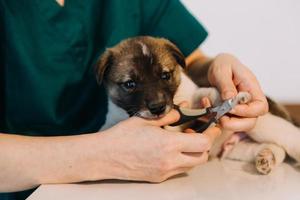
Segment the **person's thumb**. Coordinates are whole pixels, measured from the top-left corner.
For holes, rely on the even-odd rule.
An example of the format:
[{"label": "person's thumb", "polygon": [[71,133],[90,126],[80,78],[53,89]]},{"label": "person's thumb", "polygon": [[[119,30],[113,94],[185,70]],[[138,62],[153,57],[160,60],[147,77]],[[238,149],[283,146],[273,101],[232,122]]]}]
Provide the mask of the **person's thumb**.
[{"label": "person's thumb", "polygon": [[221,98],[224,100],[226,100],[232,98],[237,95],[237,90],[233,82],[232,77],[232,73],[230,72],[226,72],[228,73],[224,73],[221,75],[216,77],[215,80],[215,86],[217,87],[221,94]]},{"label": "person's thumb", "polygon": [[[159,126],[164,126],[169,125],[178,121],[180,117],[179,112],[174,109],[172,109],[168,114],[161,118],[156,120],[149,120],[148,123],[152,124],[150,125]],[[189,105],[187,101],[184,101],[179,104],[180,108],[181,107],[187,108]]]},{"label": "person's thumb", "polygon": [[159,119],[150,120],[146,120],[147,123],[154,126],[164,126],[174,123],[179,120],[180,116],[178,112],[179,111],[177,111],[173,109],[168,113],[168,114],[163,117]]},{"label": "person's thumb", "polygon": [[174,123],[179,120],[180,116],[178,112],[179,111],[177,111],[173,109],[168,113],[168,114],[163,117],[159,119],[153,120],[147,120],[147,124],[148,123],[155,126],[164,126]]}]

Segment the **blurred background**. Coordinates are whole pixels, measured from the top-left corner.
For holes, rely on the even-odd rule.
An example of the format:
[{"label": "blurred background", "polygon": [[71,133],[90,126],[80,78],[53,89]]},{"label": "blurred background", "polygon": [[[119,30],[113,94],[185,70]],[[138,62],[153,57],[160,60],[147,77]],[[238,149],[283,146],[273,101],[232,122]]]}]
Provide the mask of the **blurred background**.
[{"label": "blurred background", "polygon": [[285,104],[300,104],[300,0],[250,0],[246,1],[236,0],[181,0],[185,5],[194,15],[205,26],[209,32],[209,36],[206,41],[201,47],[207,54],[212,56],[222,52],[228,52],[234,54],[256,74],[266,94]]}]

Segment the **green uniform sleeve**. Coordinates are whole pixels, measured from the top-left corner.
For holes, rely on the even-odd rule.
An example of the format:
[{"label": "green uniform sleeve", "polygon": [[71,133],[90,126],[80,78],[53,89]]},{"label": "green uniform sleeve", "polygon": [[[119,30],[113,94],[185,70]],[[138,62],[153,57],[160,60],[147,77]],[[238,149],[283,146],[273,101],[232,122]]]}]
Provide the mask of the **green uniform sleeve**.
[{"label": "green uniform sleeve", "polygon": [[186,57],[190,54],[204,41],[208,34],[204,27],[195,19],[192,15],[182,4],[179,0],[153,0],[149,1],[143,1],[142,6],[142,34],[155,36],[167,38],[178,46],[181,50]]},{"label": "green uniform sleeve", "polygon": [[[4,41],[4,29],[3,11],[2,2],[0,2],[0,127],[3,127],[4,121],[4,97],[4,83],[5,79],[4,74]],[[0,194],[0,198],[1,200],[1,196]]]}]

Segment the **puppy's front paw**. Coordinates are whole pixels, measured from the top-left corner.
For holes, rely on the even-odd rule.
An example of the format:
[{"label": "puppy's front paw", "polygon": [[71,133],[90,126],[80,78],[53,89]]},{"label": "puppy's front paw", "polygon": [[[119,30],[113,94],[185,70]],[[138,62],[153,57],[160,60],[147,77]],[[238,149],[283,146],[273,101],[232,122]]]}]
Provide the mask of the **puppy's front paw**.
[{"label": "puppy's front paw", "polygon": [[258,153],[255,159],[255,161],[256,169],[262,174],[268,174],[272,171],[275,166],[276,162],[275,157],[271,149],[267,148],[264,148]]},{"label": "puppy's front paw", "polygon": [[247,92],[239,92],[236,97],[236,98],[238,102],[238,103],[243,104],[247,103],[251,101],[251,95]]}]

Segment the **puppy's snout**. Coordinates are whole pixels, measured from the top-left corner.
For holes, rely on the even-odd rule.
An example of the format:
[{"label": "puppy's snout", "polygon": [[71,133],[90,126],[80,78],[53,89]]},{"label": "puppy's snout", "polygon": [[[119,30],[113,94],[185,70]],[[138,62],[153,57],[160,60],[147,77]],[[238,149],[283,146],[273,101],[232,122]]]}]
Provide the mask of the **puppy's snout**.
[{"label": "puppy's snout", "polygon": [[159,115],[164,113],[166,109],[166,103],[164,102],[156,102],[152,103],[149,103],[147,106],[151,113],[155,115]]}]

